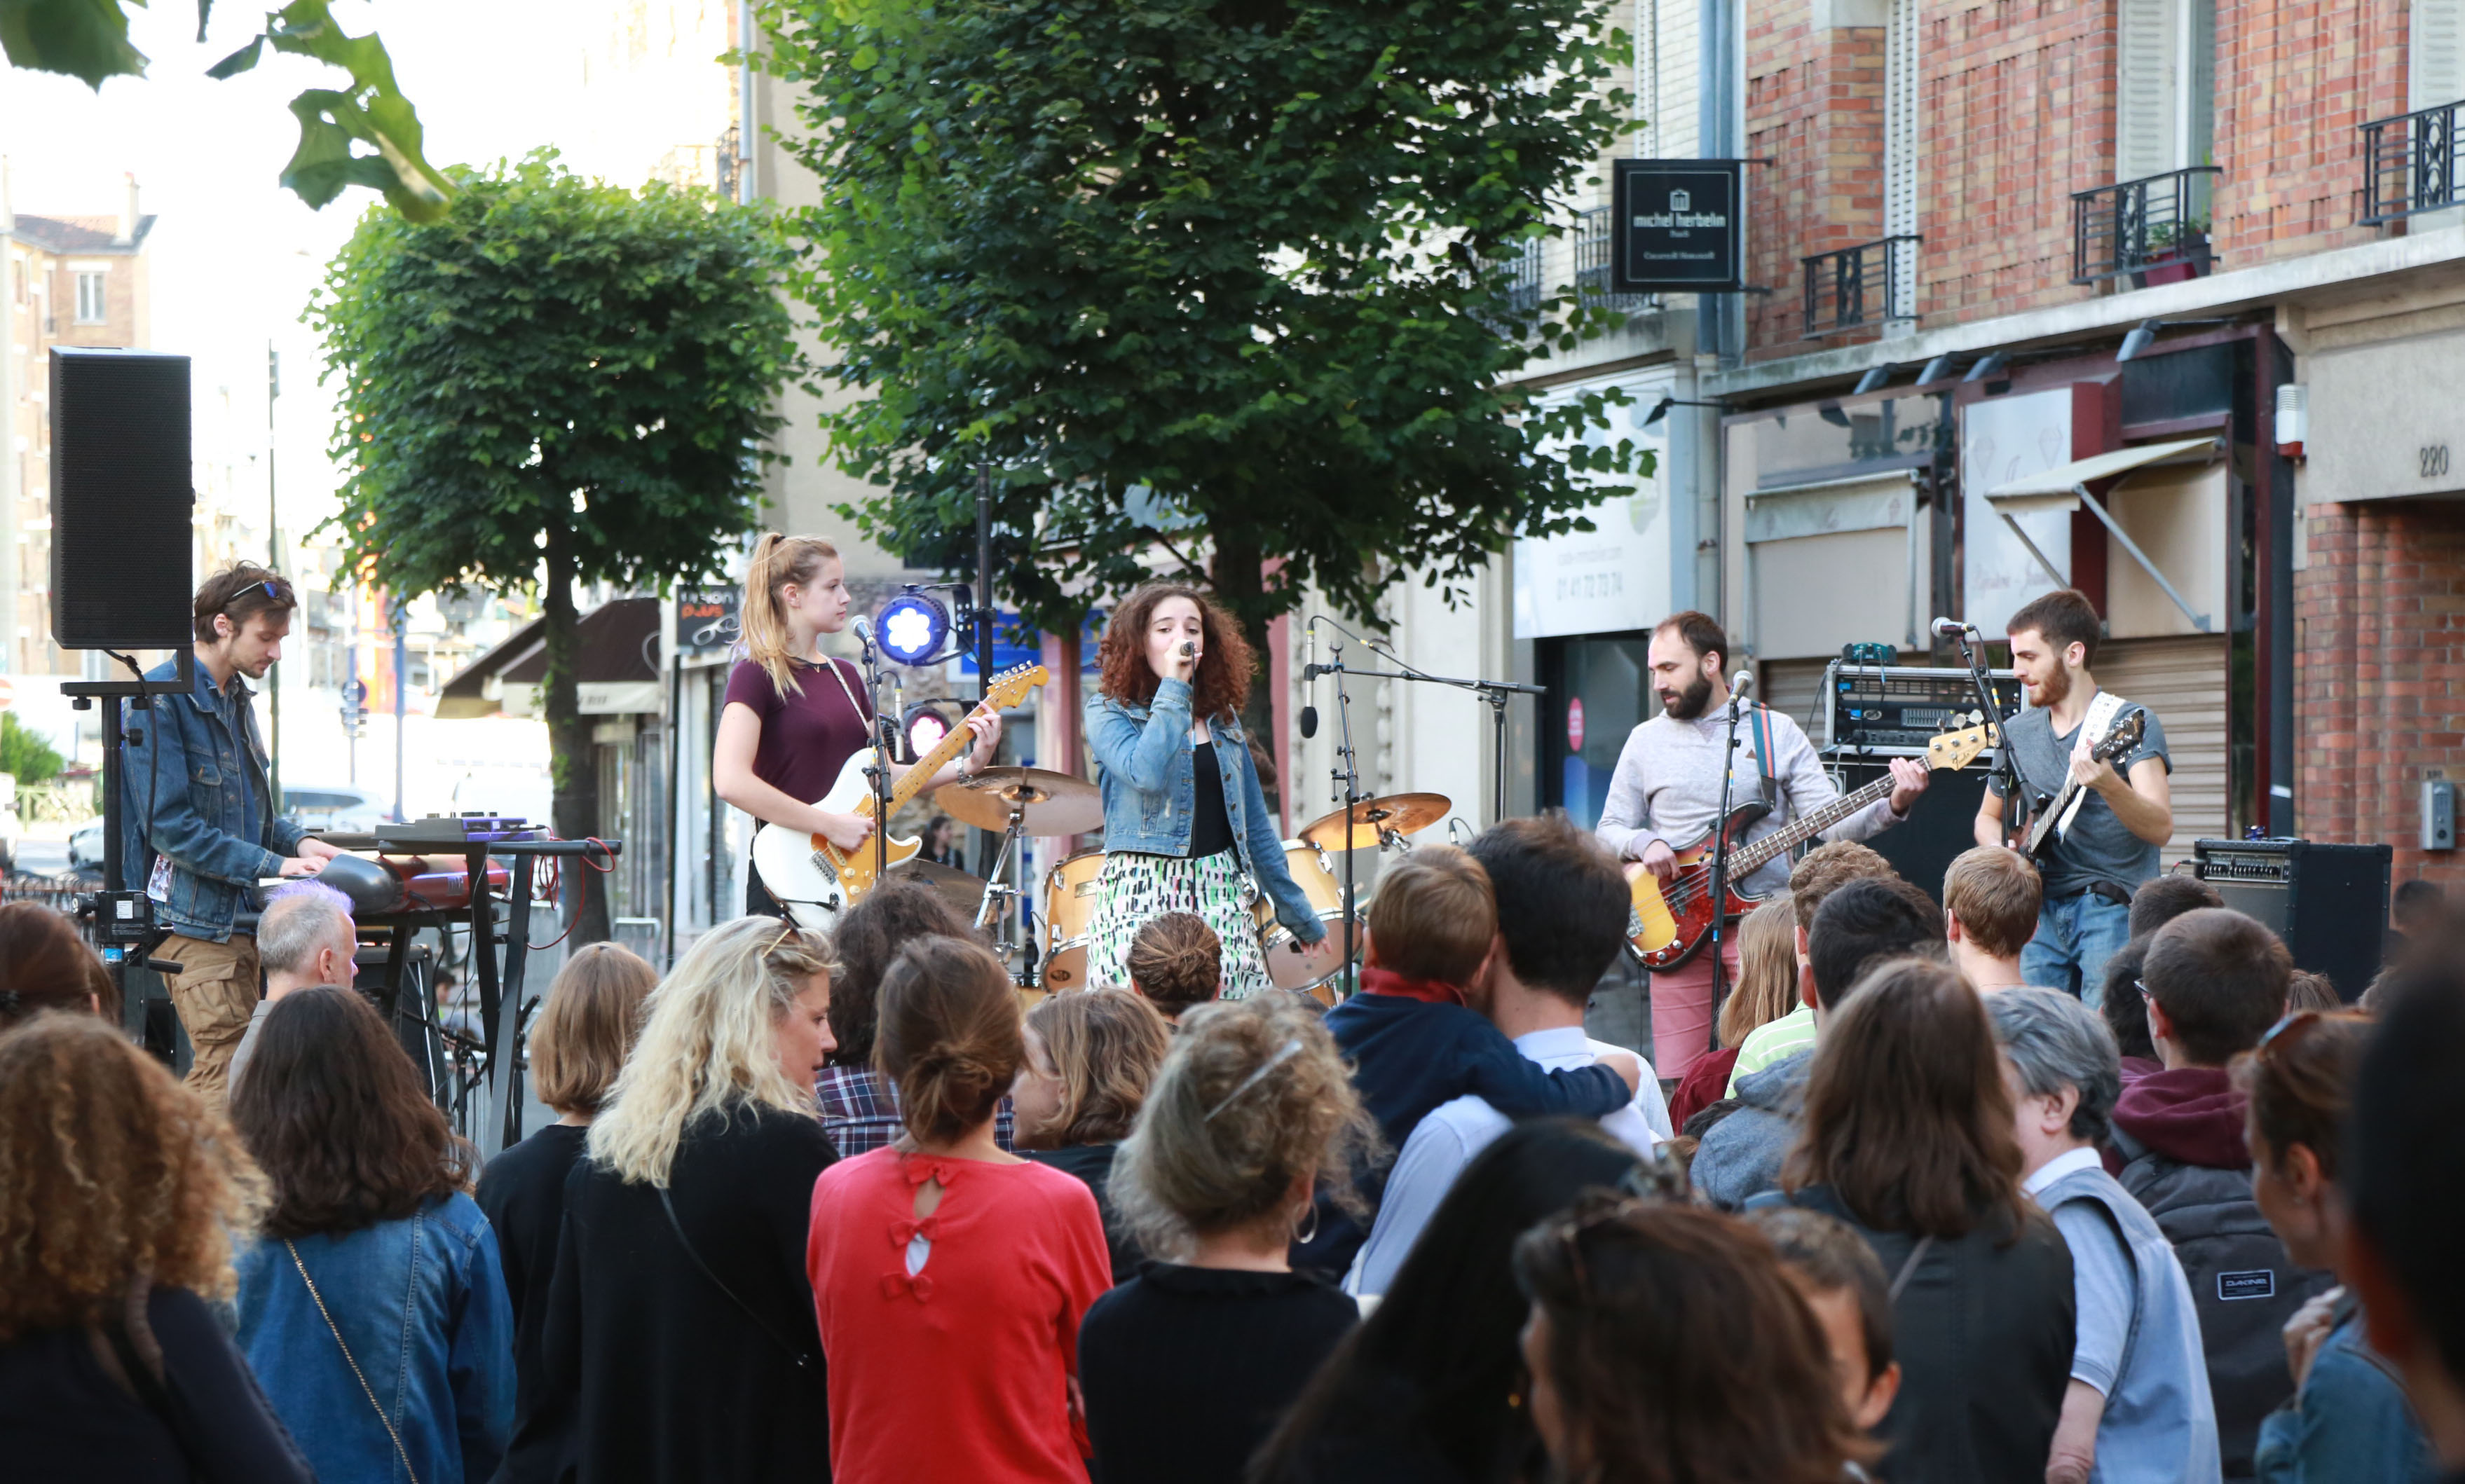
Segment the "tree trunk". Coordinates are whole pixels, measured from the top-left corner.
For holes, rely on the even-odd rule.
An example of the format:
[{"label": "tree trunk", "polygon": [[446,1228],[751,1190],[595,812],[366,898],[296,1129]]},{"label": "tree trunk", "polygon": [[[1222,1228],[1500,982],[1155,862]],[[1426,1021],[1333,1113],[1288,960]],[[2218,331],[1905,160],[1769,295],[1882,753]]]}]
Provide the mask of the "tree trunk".
[{"label": "tree trunk", "polygon": [[[1275,755],[1277,713],[1262,553],[1255,539],[1238,530],[1228,533],[1220,529],[1215,533],[1210,578],[1217,596],[1236,616],[1255,656],[1257,669],[1242,717],[1243,726],[1272,759]],[[1262,770],[1261,781],[1269,812],[1280,819],[1281,778],[1270,783]]]},{"label": "tree trunk", "polygon": [[[544,689],[544,711],[549,731],[553,793],[552,819],[555,831],[562,838],[580,839],[600,833],[596,760],[590,721],[579,713],[577,657],[578,619],[571,579],[570,534],[561,522],[547,527],[543,636],[546,662]],[[610,922],[604,875],[575,860],[562,863],[561,878],[565,889],[562,917],[569,929],[568,949],[609,938]],[[515,923],[513,931],[525,931],[525,924]]]}]

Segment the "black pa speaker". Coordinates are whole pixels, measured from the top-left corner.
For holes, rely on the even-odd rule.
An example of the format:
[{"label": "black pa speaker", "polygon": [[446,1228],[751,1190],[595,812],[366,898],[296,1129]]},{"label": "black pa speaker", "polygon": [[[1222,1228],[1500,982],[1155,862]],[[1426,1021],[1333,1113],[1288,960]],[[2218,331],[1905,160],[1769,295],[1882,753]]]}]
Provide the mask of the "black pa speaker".
[{"label": "black pa speaker", "polygon": [[2389,903],[2392,848],[2387,844],[2338,844],[2288,838],[2250,840],[2195,840],[2195,874],[2217,890],[2226,906],[2255,919],[2280,935],[2298,967],[2328,975],[2341,998],[2351,1004],[2368,986],[2380,969]]},{"label": "black pa speaker", "polygon": [[[1885,859],[1899,875],[1941,902],[1944,875],[1953,860],[1976,844],[1973,831],[1989,770],[1982,759],[1965,769],[1932,771],[1926,791],[1921,795],[1908,819],[1863,841]],[[1887,762],[1854,760],[1844,763],[1835,774],[1845,793],[1889,774]]]},{"label": "black pa speaker", "polygon": [[188,357],[130,350],[55,347],[50,353],[52,625],[55,643],[65,649],[179,649],[191,642],[193,587],[189,366]]}]

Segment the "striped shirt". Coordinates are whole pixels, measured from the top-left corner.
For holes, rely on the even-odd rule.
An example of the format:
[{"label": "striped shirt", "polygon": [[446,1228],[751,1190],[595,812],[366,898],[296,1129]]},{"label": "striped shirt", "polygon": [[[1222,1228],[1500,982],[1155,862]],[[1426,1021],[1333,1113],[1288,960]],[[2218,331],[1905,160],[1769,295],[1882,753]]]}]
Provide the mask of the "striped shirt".
[{"label": "striped shirt", "polygon": [[1737,1097],[1739,1079],[1815,1045],[1816,1033],[1812,1008],[1801,1005],[1795,1011],[1751,1031],[1743,1043],[1723,1097]]}]

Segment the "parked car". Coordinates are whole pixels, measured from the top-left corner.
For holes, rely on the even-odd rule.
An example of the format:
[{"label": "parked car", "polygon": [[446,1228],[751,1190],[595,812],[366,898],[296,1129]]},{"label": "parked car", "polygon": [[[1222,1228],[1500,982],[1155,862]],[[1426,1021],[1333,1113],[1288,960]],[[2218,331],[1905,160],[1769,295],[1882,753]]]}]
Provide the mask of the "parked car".
[{"label": "parked car", "polygon": [[283,786],[284,815],[316,832],[365,833],[392,819],[389,801],[381,798],[374,790],[351,785],[308,784]]},{"label": "parked car", "polygon": [[99,818],[71,833],[68,844],[71,869],[99,868],[103,864],[105,851],[104,822]]}]

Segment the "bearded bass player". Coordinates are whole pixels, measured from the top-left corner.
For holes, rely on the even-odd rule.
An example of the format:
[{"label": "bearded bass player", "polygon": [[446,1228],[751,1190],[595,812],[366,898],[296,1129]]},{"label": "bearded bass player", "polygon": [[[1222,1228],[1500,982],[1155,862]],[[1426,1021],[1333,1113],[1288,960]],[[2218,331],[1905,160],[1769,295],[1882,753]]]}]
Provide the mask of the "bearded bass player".
[{"label": "bearded bass player", "polygon": [[[1708,835],[1719,816],[1722,795],[1721,752],[1727,738],[1728,639],[1715,619],[1688,610],[1662,620],[1650,640],[1649,662],[1661,712],[1634,728],[1621,750],[1595,833],[1625,862],[1629,879],[1647,870],[1666,883],[1677,873],[1677,852]],[[1731,808],[1769,796],[1770,811],[1733,841],[1733,848],[1770,833],[1841,797],[1802,729],[1786,715],[1758,705],[1739,724]],[[1674,969],[1653,972],[1650,986],[1655,1075],[1682,1079],[1708,1047],[1715,963],[1707,951]],[[1828,840],[1862,840],[1904,819],[1928,782],[1928,768],[1909,759],[1894,759],[1892,795],[1823,832]],[[1790,862],[1782,856],[1732,884],[1740,895],[1758,897],[1786,888]],[[1738,952],[1735,934],[1722,932],[1723,983],[1737,983]],[[1769,759],[1758,755],[1757,736],[1768,737]]]},{"label": "bearded bass player", "polygon": [[[2164,731],[2153,712],[2101,691],[2091,670],[2103,625],[2087,597],[2067,587],[2044,594],[2018,609],[2006,623],[2014,671],[2025,687],[2027,707],[2008,723],[2008,739],[2025,784],[2032,793],[2051,795],[2075,779],[2084,790],[2076,811],[2049,841],[2038,862],[2044,889],[2038,927],[2020,959],[2024,984],[2069,991],[2095,1008],[2101,1000],[2106,961],[2129,940],[2129,902],[2137,886],[2159,873],[2159,849],[2171,835],[2170,765]],[[1973,833],[1980,844],[2004,844],[2007,805],[1999,773],[1981,801]],[[2138,743],[2111,762],[2092,757],[2093,742],[2136,713],[2142,724]]]}]

